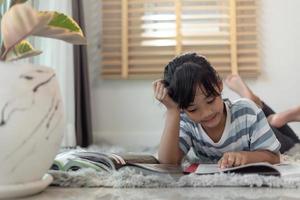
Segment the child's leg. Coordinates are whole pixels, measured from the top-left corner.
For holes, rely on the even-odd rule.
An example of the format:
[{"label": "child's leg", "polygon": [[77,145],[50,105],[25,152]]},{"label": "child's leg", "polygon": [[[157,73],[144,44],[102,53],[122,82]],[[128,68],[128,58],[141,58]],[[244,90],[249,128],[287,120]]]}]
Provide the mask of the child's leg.
[{"label": "child's leg", "polygon": [[[282,127],[278,128],[274,127],[274,129],[276,129],[280,132],[292,139],[294,142],[299,143],[300,143],[300,141],[296,133],[286,124],[285,123]],[[268,105],[263,102],[262,101],[263,105],[262,110],[264,112],[265,116],[269,118],[271,116],[275,114],[276,116],[276,114]],[[273,127],[272,123],[271,125],[270,123],[271,127]]]},{"label": "child's leg", "polygon": [[232,90],[238,94],[242,97],[247,98],[253,101],[261,108],[263,107],[263,104],[259,97],[255,95],[243,81],[239,75],[229,75],[225,80],[226,85]]},{"label": "child's leg", "polygon": [[298,121],[299,123],[300,119],[300,106],[296,107],[295,107],[283,112],[274,114],[269,116],[268,119],[269,122],[272,126],[277,127],[281,127],[289,122],[293,122]]},{"label": "child's leg", "polygon": [[[291,148],[298,142],[289,137],[285,134],[282,134],[285,132],[278,131],[280,130],[276,128],[272,128],[273,132],[274,132],[276,137],[280,143],[281,144],[280,153],[283,153],[291,149]],[[298,138],[297,139],[299,142]]]}]

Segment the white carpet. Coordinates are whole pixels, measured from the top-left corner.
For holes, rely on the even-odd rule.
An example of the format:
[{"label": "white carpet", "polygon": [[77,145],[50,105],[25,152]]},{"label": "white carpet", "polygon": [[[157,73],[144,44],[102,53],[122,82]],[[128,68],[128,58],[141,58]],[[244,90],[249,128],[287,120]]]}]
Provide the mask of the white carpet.
[{"label": "white carpet", "polygon": [[[275,188],[300,188],[300,177],[291,179],[283,179],[279,177],[270,176],[250,175],[224,174],[205,175],[201,176],[192,174],[179,177],[173,177],[169,175],[161,174],[147,174],[128,168],[124,168],[121,170],[110,173],[104,172],[97,172],[92,169],[85,169],[74,172],[48,171],[54,178],[53,185],[56,185],[64,187],[103,187],[126,188],[145,188],[168,187],[203,187],[226,186],[241,186],[260,187],[265,186]],[[300,145],[296,145],[293,149],[283,156],[286,161],[300,163]],[[124,149],[109,149],[105,148],[104,152],[122,152]],[[91,148],[95,150],[95,147]]]}]

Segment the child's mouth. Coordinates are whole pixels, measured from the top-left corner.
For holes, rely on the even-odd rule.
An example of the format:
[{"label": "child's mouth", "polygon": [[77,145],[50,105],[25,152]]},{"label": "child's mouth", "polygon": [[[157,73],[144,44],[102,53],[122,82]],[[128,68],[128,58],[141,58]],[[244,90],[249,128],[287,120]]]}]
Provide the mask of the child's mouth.
[{"label": "child's mouth", "polygon": [[209,118],[205,120],[201,121],[204,123],[208,123],[212,121],[216,118],[217,114],[216,112],[215,114],[214,114]]}]

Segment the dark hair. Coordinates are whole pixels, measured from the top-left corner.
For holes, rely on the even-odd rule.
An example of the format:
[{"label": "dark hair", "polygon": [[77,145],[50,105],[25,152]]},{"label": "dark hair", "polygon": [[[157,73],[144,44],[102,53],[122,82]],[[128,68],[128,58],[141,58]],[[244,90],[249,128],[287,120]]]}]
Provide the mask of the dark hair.
[{"label": "dark hair", "polygon": [[165,86],[168,90],[169,96],[178,104],[181,109],[186,109],[194,100],[198,86],[207,97],[212,96],[219,96],[220,92],[216,88],[220,89],[219,84],[221,81],[220,77],[211,65],[206,59],[206,58],[195,53],[187,53],[174,58],[171,62],[169,62],[164,71],[164,77],[163,82]]}]

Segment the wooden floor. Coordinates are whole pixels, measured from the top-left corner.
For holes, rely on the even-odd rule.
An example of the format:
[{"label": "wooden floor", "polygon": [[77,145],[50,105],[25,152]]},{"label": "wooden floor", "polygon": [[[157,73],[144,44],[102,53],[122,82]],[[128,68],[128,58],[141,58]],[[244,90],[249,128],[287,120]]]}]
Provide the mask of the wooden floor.
[{"label": "wooden floor", "polygon": [[221,200],[225,199],[238,200],[244,199],[259,200],[269,200],[273,199],[288,200],[293,200],[300,199],[300,189],[281,189],[259,188],[253,188],[245,187],[239,188],[235,187],[205,188],[178,188],[132,189],[123,189],[101,188],[67,188],[49,187],[43,192],[37,195],[21,199],[28,200],[92,200],[180,200],[178,199],[187,200],[210,199]]}]

